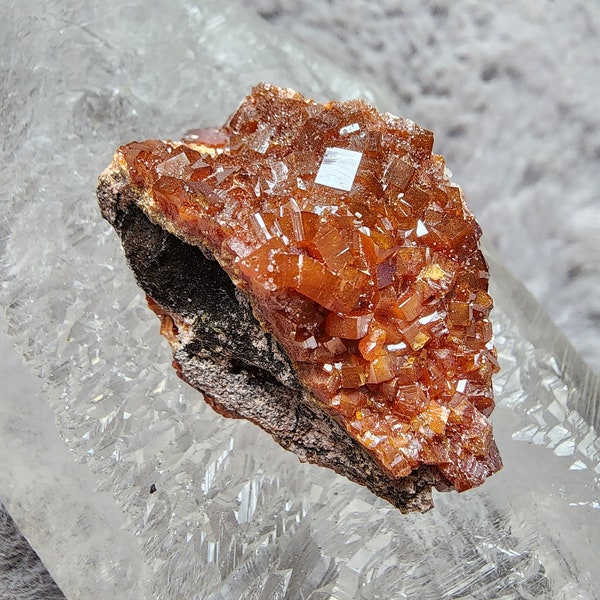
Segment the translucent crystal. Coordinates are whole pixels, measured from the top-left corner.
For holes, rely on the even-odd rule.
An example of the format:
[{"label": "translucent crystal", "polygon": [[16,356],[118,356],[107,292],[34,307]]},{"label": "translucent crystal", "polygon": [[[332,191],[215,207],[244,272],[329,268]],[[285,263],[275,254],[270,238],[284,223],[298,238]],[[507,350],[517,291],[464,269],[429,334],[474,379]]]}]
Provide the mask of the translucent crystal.
[{"label": "translucent crystal", "polygon": [[[491,261],[495,332],[502,371],[496,380],[497,406],[492,419],[506,467],[481,488],[458,495],[438,495],[434,512],[403,517],[383,501],[328,471],[301,464],[251,425],[222,419],[171,373],[170,352],[125,263],[116,237],[99,217],[93,192],[95,179],[119,143],[152,137],[159,130],[169,137],[224,121],[250,86],[261,80],[275,81],[321,99],[366,96],[377,105],[398,112],[398,106],[275,36],[236,7],[214,2],[158,2],[151,12],[129,3],[50,3],[41,20],[38,3],[25,1],[4,11],[3,44],[10,49],[2,65],[2,116],[5,133],[0,157],[2,306],[7,328],[29,368],[45,382],[40,402],[52,406],[60,434],[75,458],[88,466],[102,492],[88,492],[89,513],[56,500],[77,485],[63,475],[49,478],[55,487],[36,506],[13,502],[15,520],[33,541],[50,520],[63,537],[93,521],[99,495],[114,504],[116,517],[94,531],[92,545],[76,538],[58,553],[50,540],[36,548],[64,590],[73,596],[122,598],[128,589],[134,597],[187,598],[421,598],[460,597],[591,598],[600,586],[595,547],[600,535],[599,498],[598,382],[517,281],[495,261]],[[123,522],[123,535],[137,542],[138,558],[115,554],[113,532]],[[2,446],[9,466],[11,452],[24,430],[4,428]],[[428,274],[427,285],[444,285],[437,270]],[[31,462],[31,473],[47,470],[47,462]],[[91,578],[104,583],[98,592],[88,585]],[[165,35],[165,14],[176,25]],[[318,167],[295,157],[308,170]]]}]

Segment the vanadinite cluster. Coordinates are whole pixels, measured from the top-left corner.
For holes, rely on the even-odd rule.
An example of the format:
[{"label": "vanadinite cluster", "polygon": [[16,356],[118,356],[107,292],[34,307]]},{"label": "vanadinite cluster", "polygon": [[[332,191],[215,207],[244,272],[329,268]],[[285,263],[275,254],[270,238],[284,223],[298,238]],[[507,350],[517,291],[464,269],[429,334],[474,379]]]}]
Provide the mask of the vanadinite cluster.
[{"label": "vanadinite cluster", "polygon": [[256,87],[222,129],[196,130],[181,142],[137,141],[119,148],[120,160],[134,184],[143,190],[151,217],[187,241],[209,249],[235,283],[250,294],[256,316],[286,350],[302,382],[315,399],[394,477],[404,477],[422,464],[435,465],[456,490],[471,489],[502,466],[488,417],[494,406],[490,379],[498,369],[489,316],[493,301],[488,294],[488,268],[477,244],[481,230],[466,206],[460,188],[449,181],[442,157],[432,154],[433,134],[409,120],[380,113],[363,101],[316,103],[293,91],[263,84]]}]

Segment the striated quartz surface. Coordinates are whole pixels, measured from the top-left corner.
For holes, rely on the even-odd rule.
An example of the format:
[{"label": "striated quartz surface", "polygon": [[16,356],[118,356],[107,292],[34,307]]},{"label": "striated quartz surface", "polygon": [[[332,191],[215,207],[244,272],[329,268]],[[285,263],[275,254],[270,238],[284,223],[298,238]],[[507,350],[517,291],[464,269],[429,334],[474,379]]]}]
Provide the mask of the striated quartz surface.
[{"label": "striated quartz surface", "polygon": [[117,153],[134,184],[145,190],[146,209],[152,218],[186,240],[208,248],[238,285],[250,292],[256,315],[286,350],[313,396],[393,477],[403,477],[422,464],[434,465],[459,492],[477,485],[502,466],[488,417],[494,405],[490,379],[498,369],[489,317],[493,302],[488,293],[488,268],[478,246],[480,228],[466,206],[460,188],[450,182],[443,158],[432,153],[433,134],[408,120],[380,113],[362,100],[318,104],[290,90],[263,84],[256,86],[223,128],[190,130],[182,142],[149,141],[122,146]]},{"label": "striated quartz surface", "polygon": [[[404,515],[363,488],[314,465],[300,463],[251,423],[220,417],[207,406],[201,395],[177,380],[167,345],[160,342],[156,320],[127,267],[120,244],[107,222],[99,218],[92,187],[116,142],[177,134],[191,127],[222,123],[254,82],[269,79],[323,98],[367,97],[392,110],[411,110],[466,125],[466,134],[443,143],[471,168],[470,183],[498,221],[511,226],[510,242],[529,233],[528,253],[542,255],[555,238],[526,229],[524,214],[532,208],[572,215],[575,184],[586,185],[593,170],[577,141],[582,139],[592,156],[594,132],[570,125],[558,136],[556,114],[543,108],[561,99],[579,102],[591,97],[594,36],[571,36],[585,3],[548,3],[534,16],[529,7],[495,11],[491,23],[489,7],[461,1],[450,8],[444,37],[436,1],[406,7],[419,52],[431,57],[428,83],[454,75],[449,96],[416,95],[412,106],[341,73],[310,53],[310,43],[301,47],[273,33],[234,3],[156,0],[150,11],[128,2],[85,3],[61,0],[46,4],[23,0],[3,12],[2,117],[6,133],[0,153],[0,228],[1,310],[8,331],[33,379],[43,382],[43,394],[10,394],[19,373],[7,370],[1,400],[4,417],[0,448],[1,498],[68,598],[256,600],[296,598],[315,600],[489,599],[582,600],[598,597],[597,545],[600,538],[600,383],[534,300],[489,251],[495,338],[502,370],[495,378],[494,432],[506,466],[483,485],[461,494],[435,494],[436,511]],[[487,39],[504,24],[507,36],[498,36],[497,56],[522,69],[525,79],[537,85],[514,85],[501,66],[495,79],[479,86],[480,68],[491,56],[474,41]],[[53,467],[54,451],[37,430],[54,432],[53,415],[66,450],[90,476],[89,488]],[[541,160],[544,175],[536,185],[517,185],[525,157]],[[398,57],[383,70],[396,69],[408,89],[422,81],[423,70],[398,68]],[[551,281],[556,303],[573,296],[557,290],[558,275],[539,264],[538,281]],[[530,35],[517,25],[526,12],[540,35]],[[579,71],[577,94],[563,82]],[[482,97],[493,110],[477,112]],[[40,448],[40,461],[25,451]],[[425,46],[431,31],[438,43]],[[547,37],[549,26],[562,35]],[[583,316],[580,303],[571,308]]]}]

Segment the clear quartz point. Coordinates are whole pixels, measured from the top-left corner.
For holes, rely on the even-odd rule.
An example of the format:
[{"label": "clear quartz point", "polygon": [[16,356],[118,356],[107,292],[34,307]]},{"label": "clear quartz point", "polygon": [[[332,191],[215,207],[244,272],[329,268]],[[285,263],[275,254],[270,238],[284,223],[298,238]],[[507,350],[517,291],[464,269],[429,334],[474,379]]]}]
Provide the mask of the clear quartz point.
[{"label": "clear quartz point", "polygon": [[[495,308],[492,315],[502,371],[495,379],[497,407],[493,415],[495,435],[506,466],[477,490],[435,495],[436,508],[428,513],[403,516],[384,501],[326,469],[300,464],[254,425],[218,417],[195,391],[180,383],[170,365],[170,351],[126,265],[117,237],[100,217],[94,195],[95,180],[120,142],[157,137],[176,138],[187,130],[221,125],[254,83],[265,81],[292,87],[318,100],[364,96],[383,110],[402,111],[386,94],[356,81],[283,39],[237,6],[210,1],[155,2],[149,7],[109,0],[103,4],[57,1],[46,6],[43,20],[37,2],[25,0],[3,11],[2,115],[0,257],[5,328],[32,374],[42,379],[43,393],[37,398],[40,414],[50,406],[63,443],[94,479],[97,490],[85,492],[62,471],[47,478],[48,457],[24,464],[32,480],[48,481],[44,500],[26,509],[8,485],[2,491],[17,522],[69,597],[139,597],[223,599],[296,598],[592,598],[600,588],[595,548],[600,537],[599,382],[519,282],[489,252]],[[19,428],[3,426],[3,467],[25,459],[14,454],[25,434]],[[56,554],[52,538],[39,535],[45,527],[72,541]],[[81,533],[101,510],[105,520],[84,543]],[[2,396],[3,416],[19,410],[19,397]],[[130,539],[129,551],[114,552],[116,534]],[[79,503],[58,502],[70,488]]]}]

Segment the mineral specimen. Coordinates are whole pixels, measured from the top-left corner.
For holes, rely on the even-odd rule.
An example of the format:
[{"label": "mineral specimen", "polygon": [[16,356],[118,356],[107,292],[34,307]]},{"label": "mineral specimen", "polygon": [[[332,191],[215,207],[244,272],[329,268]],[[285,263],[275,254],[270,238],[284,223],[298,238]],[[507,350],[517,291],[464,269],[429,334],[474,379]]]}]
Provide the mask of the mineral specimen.
[{"label": "mineral specimen", "polygon": [[[502,466],[488,417],[494,407],[491,380],[498,368],[489,317],[493,299],[487,294],[489,271],[477,244],[481,230],[466,206],[460,188],[450,182],[443,158],[432,153],[433,134],[409,120],[380,113],[363,101],[316,103],[291,90],[262,84],[253,90],[223,128],[192,130],[179,142],[152,140],[119,147],[113,164],[100,180],[99,197],[105,216],[119,229],[117,212],[132,198],[151,222],[215,259],[237,287],[248,294],[255,317],[285,351],[310,402],[357,442],[390,481],[403,479],[427,465],[435,467],[438,485],[449,484],[460,491],[476,486]],[[177,349],[197,321],[183,319],[148,290],[154,310],[162,317],[162,331]],[[127,194],[119,187],[114,182],[126,180]],[[323,462],[317,455],[306,459]]]}]

